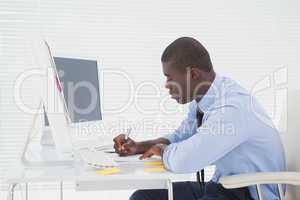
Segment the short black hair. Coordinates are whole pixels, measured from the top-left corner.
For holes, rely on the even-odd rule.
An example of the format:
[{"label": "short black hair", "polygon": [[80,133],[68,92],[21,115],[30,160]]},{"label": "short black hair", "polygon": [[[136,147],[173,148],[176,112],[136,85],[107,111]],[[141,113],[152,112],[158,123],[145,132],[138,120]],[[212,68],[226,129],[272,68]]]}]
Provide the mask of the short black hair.
[{"label": "short black hair", "polygon": [[200,42],[193,38],[189,37],[182,37],[177,39],[167,46],[163,53],[161,57],[161,61],[164,62],[172,62],[172,64],[176,67],[180,69],[184,69],[188,67],[197,67],[204,70],[208,72],[212,70],[213,66],[208,52],[206,49]]}]

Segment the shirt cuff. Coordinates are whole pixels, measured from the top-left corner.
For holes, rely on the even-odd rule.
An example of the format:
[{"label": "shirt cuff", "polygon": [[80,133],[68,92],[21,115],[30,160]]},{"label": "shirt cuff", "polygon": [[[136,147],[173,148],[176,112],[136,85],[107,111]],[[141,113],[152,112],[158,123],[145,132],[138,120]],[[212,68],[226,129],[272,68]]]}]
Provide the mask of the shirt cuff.
[{"label": "shirt cuff", "polygon": [[168,139],[166,140],[169,140],[170,144],[171,143],[177,142],[176,141],[174,134],[168,134],[161,137]]},{"label": "shirt cuff", "polygon": [[168,160],[170,151],[172,144],[171,144],[167,146],[166,147],[164,150],[162,154],[162,160],[165,167],[167,169],[171,171],[170,166]]}]

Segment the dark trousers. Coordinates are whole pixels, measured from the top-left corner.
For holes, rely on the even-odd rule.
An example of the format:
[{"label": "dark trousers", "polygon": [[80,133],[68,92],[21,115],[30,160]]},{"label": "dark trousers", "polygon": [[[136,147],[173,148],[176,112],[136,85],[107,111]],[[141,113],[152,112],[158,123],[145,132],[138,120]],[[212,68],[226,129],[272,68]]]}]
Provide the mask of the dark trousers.
[{"label": "dark trousers", "polygon": [[[230,189],[226,189],[219,184],[212,182],[206,182],[204,192],[201,192],[199,185],[199,183],[195,182],[174,182],[173,185],[173,194],[174,200],[252,200],[252,199],[247,188]],[[130,200],[168,200],[168,191],[165,189],[155,189],[153,190],[138,190],[131,195]]]}]

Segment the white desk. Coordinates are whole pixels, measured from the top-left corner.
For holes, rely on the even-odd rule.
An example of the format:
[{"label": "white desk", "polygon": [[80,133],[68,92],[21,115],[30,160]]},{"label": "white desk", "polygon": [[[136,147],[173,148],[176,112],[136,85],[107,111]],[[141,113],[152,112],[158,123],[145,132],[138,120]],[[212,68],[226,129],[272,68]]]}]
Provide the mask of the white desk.
[{"label": "white desk", "polygon": [[21,165],[16,165],[8,171],[6,182],[10,185],[8,193],[8,200],[14,200],[14,189],[17,184],[26,184],[26,200],[28,199],[28,190],[27,183],[57,182],[61,182],[61,200],[63,199],[63,181],[74,182],[76,190],[80,191],[103,190],[141,189],[168,189],[168,196],[169,200],[173,199],[172,180],[190,180],[192,174],[176,174],[168,172],[156,173],[149,173],[144,171],[145,167],[143,163],[120,164],[121,173],[110,175],[98,175],[95,170],[86,167],[81,163],[78,162],[72,166],[43,167],[27,168]]}]

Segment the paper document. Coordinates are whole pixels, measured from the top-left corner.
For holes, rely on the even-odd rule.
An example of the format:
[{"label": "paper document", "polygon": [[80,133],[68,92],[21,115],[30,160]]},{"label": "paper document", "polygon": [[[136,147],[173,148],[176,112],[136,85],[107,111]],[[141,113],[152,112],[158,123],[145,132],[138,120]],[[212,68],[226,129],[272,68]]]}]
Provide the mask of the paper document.
[{"label": "paper document", "polygon": [[125,157],[121,156],[120,156],[116,153],[109,153],[110,157],[116,162],[139,162],[143,163],[148,162],[161,162],[161,158],[157,156],[156,156],[149,158],[141,160],[138,158],[142,155],[123,156]]},{"label": "paper document", "polygon": [[115,167],[119,165],[114,161],[114,159],[113,158],[108,155],[108,154],[101,151],[93,151],[86,149],[81,149],[79,152],[80,155],[83,161],[89,165],[96,168],[107,167]]}]

